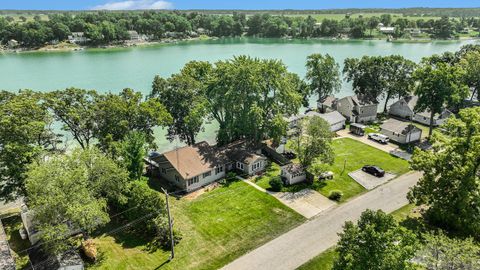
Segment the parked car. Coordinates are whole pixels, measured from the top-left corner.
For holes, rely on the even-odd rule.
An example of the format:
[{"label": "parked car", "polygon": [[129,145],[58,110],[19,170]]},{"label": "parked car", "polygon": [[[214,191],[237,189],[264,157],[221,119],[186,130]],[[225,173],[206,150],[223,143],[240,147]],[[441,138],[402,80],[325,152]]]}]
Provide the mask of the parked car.
[{"label": "parked car", "polygon": [[377,141],[377,142],[385,144],[388,143],[389,139],[389,137],[382,134],[376,133],[370,133],[369,135],[368,133],[368,138],[372,140]]},{"label": "parked car", "polygon": [[385,171],[377,166],[367,165],[366,165],[362,167],[362,171],[363,171],[369,174],[373,175],[377,177],[383,177],[385,175]]},{"label": "parked car", "polygon": [[290,160],[294,159],[296,158],[296,154],[290,151],[287,151],[282,154],[285,158],[286,158]]},{"label": "parked car", "polygon": [[319,175],[319,180],[328,180],[333,179],[334,174],[332,173],[334,172],[328,171],[326,172],[325,172]]}]

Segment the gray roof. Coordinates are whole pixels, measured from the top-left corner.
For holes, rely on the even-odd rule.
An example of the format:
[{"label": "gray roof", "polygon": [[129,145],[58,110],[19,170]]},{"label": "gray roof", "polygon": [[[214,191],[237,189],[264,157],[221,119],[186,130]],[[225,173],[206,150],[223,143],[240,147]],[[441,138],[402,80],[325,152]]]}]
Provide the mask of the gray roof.
[{"label": "gray roof", "polygon": [[371,105],[376,103],[363,99],[356,95],[352,95],[354,96],[347,96],[346,98],[355,105],[363,106],[366,105]]},{"label": "gray roof", "polygon": [[282,169],[290,174],[301,172],[305,171],[304,170],[303,167],[299,164],[295,163],[291,163],[282,167]]},{"label": "gray roof", "polygon": [[7,239],[7,237],[2,224],[0,220],[0,269],[5,270],[15,270],[16,268],[15,262],[10,251],[10,248]]},{"label": "gray roof", "polygon": [[334,102],[338,99],[333,96],[328,96],[320,103],[328,107],[332,107],[334,103]]},{"label": "gray roof", "polygon": [[317,115],[322,118],[326,121],[331,125],[346,121],[346,118],[337,111],[333,111],[328,113],[322,114]]},{"label": "gray roof", "polygon": [[405,122],[390,118],[381,125],[381,129],[383,129],[392,132],[405,135],[412,131],[421,130],[408,122]]}]

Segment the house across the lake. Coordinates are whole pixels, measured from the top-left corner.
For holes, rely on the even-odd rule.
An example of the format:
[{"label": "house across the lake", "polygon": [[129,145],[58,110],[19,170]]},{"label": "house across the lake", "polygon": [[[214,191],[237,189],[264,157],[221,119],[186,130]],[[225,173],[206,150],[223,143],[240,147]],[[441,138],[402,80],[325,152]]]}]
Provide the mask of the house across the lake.
[{"label": "house across the lake", "polygon": [[267,158],[261,154],[261,150],[247,146],[242,140],[228,145],[220,147],[210,145],[206,142],[201,142],[191,146],[186,146],[154,156],[150,156],[147,162],[150,164],[151,172],[155,175],[166,180],[180,189],[189,192],[193,191],[221,179],[225,177],[228,171],[236,170],[249,175],[254,175],[263,172],[265,169]]},{"label": "house across the lake", "polygon": [[381,125],[381,129],[380,133],[381,133],[389,137],[390,141],[394,141],[400,144],[406,144],[418,141],[420,141],[422,133],[422,130],[410,123],[401,121],[391,118],[386,121]]},{"label": "house across the lake", "polygon": [[[426,111],[422,112],[415,112],[414,110],[418,100],[418,96],[409,96],[401,98],[396,102],[391,105],[389,109],[389,114],[395,116],[405,119],[410,120],[426,125],[430,125],[430,112]],[[452,114],[448,109],[444,108],[440,114],[434,114],[433,125],[438,126],[444,123],[445,120],[449,118]]]},{"label": "house across the lake", "polygon": [[377,111],[378,103],[365,100],[356,95],[348,96],[337,100],[334,104],[334,109],[341,113],[349,122],[354,123],[363,123],[372,122],[376,120],[377,116]]}]

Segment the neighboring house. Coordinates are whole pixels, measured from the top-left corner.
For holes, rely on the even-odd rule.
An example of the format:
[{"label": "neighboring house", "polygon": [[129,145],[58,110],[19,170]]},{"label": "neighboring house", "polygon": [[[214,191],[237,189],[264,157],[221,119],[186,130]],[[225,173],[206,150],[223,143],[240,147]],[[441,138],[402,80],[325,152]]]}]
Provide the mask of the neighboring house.
[{"label": "neighboring house", "polygon": [[334,107],[335,104],[337,100],[338,99],[333,96],[328,96],[322,101],[318,101],[317,103],[317,107],[320,113],[327,113],[335,110]]},{"label": "neighboring house", "polygon": [[139,41],[141,38],[137,31],[136,31],[130,30],[132,31],[127,31],[127,33],[129,37],[130,40],[133,41]]},{"label": "neighboring house", "polygon": [[14,40],[16,39],[12,39],[8,41],[7,44],[8,48],[15,48],[19,45],[18,41]]},{"label": "neighboring house", "polygon": [[380,127],[381,128],[380,133],[381,133],[389,137],[390,141],[396,142],[400,144],[405,144],[420,141],[422,133],[422,130],[410,123],[401,121],[391,118],[384,122]]},{"label": "neighboring house", "polygon": [[341,113],[349,122],[354,123],[363,123],[375,121],[377,116],[377,109],[378,103],[366,101],[360,98],[356,95],[348,96],[337,100],[334,104],[334,109]]},{"label": "neighboring house", "polygon": [[226,173],[231,170],[237,170],[249,175],[259,174],[265,170],[266,162],[266,157],[260,154],[260,150],[255,150],[251,148],[247,147],[245,143],[240,141],[228,145],[223,147],[212,146],[205,142],[201,142],[191,146],[186,146],[149,158],[148,162],[153,168],[153,173],[168,181],[183,190],[190,192],[221,179],[225,177]]},{"label": "neighboring house", "polygon": [[[401,98],[396,102],[391,105],[389,109],[389,114],[395,116],[405,119],[414,121],[426,125],[430,125],[430,114],[428,111],[415,113],[414,110],[418,100],[418,96],[409,96],[407,97]],[[438,126],[444,123],[445,120],[449,118],[452,114],[450,111],[444,108],[441,114],[436,114],[434,117],[434,121],[433,125]]]},{"label": "neighboring house", "polygon": [[84,264],[79,254],[76,250],[68,250],[62,254],[56,255],[47,254],[42,250],[42,246],[40,244],[29,248],[28,253],[31,264],[33,269],[38,270],[84,270]]},{"label": "neighboring house", "polygon": [[281,167],[281,175],[282,179],[286,185],[290,185],[302,182],[306,180],[306,172],[300,164],[292,163]]},{"label": "neighboring house", "polygon": [[84,32],[72,32],[71,35],[68,36],[68,40],[70,43],[77,44],[84,44],[88,42],[88,40],[86,36],[85,37]]},{"label": "neighboring house", "polygon": [[0,269],[5,270],[14,270],[16,269],[16,265],[13,257],[11,253],[9,244],[7,238],[7,237],[2,224],[0,220]]},{"label": "neighboring house", "polygon": [[333,111],[331,112],[326,113],[322,114],[317,114],[319,113],[316,114],[330,124],[330,131],[335,132],[345,128],[346,122],[346,118],[337,111]]}]

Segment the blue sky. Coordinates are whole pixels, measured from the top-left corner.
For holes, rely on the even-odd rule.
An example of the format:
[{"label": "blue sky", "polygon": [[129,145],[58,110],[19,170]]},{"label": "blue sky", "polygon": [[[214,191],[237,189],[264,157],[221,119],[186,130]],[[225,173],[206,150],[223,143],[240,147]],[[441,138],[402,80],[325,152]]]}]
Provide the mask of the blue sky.
[{"label": "blue sky", "polygon": [[245,0],[241,1],[221,0],[0,0],[0,9],[46,9],[69,10],[104,9],[207,9],[321,9],[344,8],[391,8],[414,7],[480,7],[480,0]]}]

